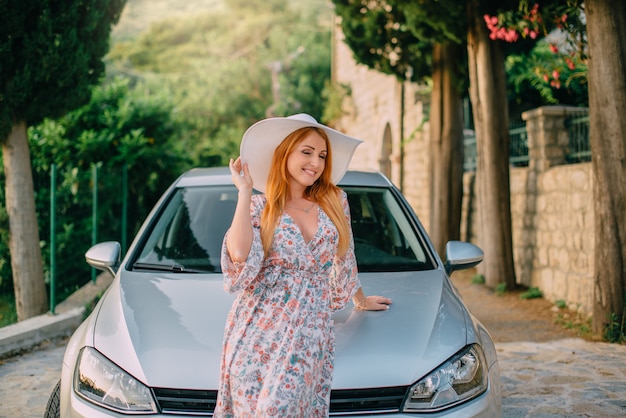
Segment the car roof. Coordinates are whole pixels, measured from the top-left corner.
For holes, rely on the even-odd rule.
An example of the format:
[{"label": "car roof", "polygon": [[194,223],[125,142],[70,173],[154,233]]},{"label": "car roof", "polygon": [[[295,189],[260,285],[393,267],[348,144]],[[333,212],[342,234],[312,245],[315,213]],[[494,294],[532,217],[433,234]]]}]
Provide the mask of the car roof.
[{"label": "car roof", "polygon": [[[210,167],[206,168],[194,168],[189,170],[180,176],[176,183],[176,187],[188,187],[210,185],[228,185],[232,184],[230,170],[226,167]],[[339,186],[358,186],[381,187],[389,187],[393,184],[380,172],[372,171],[363,171],[349,170],[340,182]]]}]

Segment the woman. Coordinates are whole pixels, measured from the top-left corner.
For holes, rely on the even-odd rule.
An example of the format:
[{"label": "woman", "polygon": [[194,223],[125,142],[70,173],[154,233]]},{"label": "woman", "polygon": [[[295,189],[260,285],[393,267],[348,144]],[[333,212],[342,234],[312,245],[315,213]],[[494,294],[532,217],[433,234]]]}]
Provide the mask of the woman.
[{"label": "woman", "polygon": [[[233,220],[224,240],[222,259],[225,291],[237,294],[226,323],[218,400],[215,413],[216,417],[324,417],[328,415],[334,351],[333,312],[343,308],[351,298],[357,310],[386,310],[391,300],[378,296],[365,297],[359,284],[349,219],[350,214],[346,194],[335,185],[344,174],[354,151],[360,141],[318,123],[310,115],[300,114],[284,118],[271,118],[258,122],[247,130],[242,140],[240,158],[229,163],[233,181],[238,189],[238,201]],[[253,187],[265,194],[253,195]]]}]

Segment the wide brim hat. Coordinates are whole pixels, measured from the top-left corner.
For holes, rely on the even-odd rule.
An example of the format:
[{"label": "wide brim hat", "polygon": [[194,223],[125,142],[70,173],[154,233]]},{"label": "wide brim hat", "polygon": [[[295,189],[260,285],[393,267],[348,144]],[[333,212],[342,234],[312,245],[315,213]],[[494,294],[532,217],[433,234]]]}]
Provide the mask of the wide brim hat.
[{"label": "wide brim hat", "polygon": [[253,188],[263,193],[266,189],[273,154],[278,145],[291,133],[301,128],[308,127],[315,127],[324,130],[328,136],[331,148],[332,156],[331,179],[334,184],[338,184],[345,174],[348,168],[356,147],[364,141],[351,137],[318,122],[311,116],[304,113],[284,117],[275,117],[262,120],[254,124],[244,133],[240,147],[240,156],[243,163],[247,163],[253,182]]}]

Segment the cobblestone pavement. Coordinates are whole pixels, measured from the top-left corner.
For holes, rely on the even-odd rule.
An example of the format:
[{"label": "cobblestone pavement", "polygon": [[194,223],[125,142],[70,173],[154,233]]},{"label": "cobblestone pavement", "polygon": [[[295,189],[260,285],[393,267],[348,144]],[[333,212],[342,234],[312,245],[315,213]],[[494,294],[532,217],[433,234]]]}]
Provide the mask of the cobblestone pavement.
[{"label": "cobblestone pavement", "polygon": [[626,417],[626,346],[613,344],[586,341],[581,339],[569,339],[543,343],[531,342],[496,343],[502,376],[503,402],[503,416],[510,417]]},{"label": "cobblestone pavement", "polygon": [[60,377],[62,360],[67,339],[61,339],[57,341],[44,343],[35,349],[21,355],[0,360],[0,418],[43,418],[48,398]]}]

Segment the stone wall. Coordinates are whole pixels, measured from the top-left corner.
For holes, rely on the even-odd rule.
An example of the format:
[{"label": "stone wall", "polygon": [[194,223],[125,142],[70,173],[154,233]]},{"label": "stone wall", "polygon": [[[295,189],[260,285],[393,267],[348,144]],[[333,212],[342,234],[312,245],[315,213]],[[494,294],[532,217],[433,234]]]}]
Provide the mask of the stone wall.
[{"label": "stone wall", "polygon": [[[527,125],[529,154],[529,167],[512,167],[510,173],[513,247],[517,282],[523,286],[540,288],[547,300],[565,302],[569,307],[589,316],[592,311],[594,229],[593,222],[592,177],[590,163],[564,164],[569,140],[563,122],[567,114],[581,109],[558,106],[546,106],[522,114]],[[382,171],[401,189],[428,232],[430,202],[428,126],[424,121],[428,106],[428,97],[416,83],[399,83],[394,77],[378,73],[354,62],[351,51],[342,41],[342,35],[339,30],[335,33],[332,74],[334,81],[349,87],[349,93],[344,101],[345,115],[337,121],[335,126],[342,131],[365,140],[356,152],[351,168]],[[464,175],[463,215],[461,229],[463,239],[480,245],[476,199],[473,171]]]},{"label": "stone wall", "polygon": [[[514,259],[517,283],[527,287],[538,287],[546,299],[553,302],[564,301],[570,309],[578,311],[584,315],[591,315],[592,309],[594,258],[594,218],[591,163],[566,164],[565,157],[568,146],[567,132],[564,123],[569,112],[580,113],[580,108],[557,106],[546,106],[522,114],[527,126],[529,151],[529,167],[510,167],[511,212]],[[465,172],[464,177],[464,191],[461,238],[480,245],[478,218],[475,214],[479,211],[474,184],[475,172]]]},{"label": "stone wall", "polygon": [[594,231],[593,186],[591,163],[566,164],[565,159],[569,144],[565,121],[566,115],[580,112],[580,108],[560,106],[546,106],[526,112],[521,116],[526,122],[529,147],[529,165],[527,169],[515,169],[511,171],[511,198],[517,283],[540,288],[547,300],[564,301],[569,307],[589,316],[593,311]]}]

